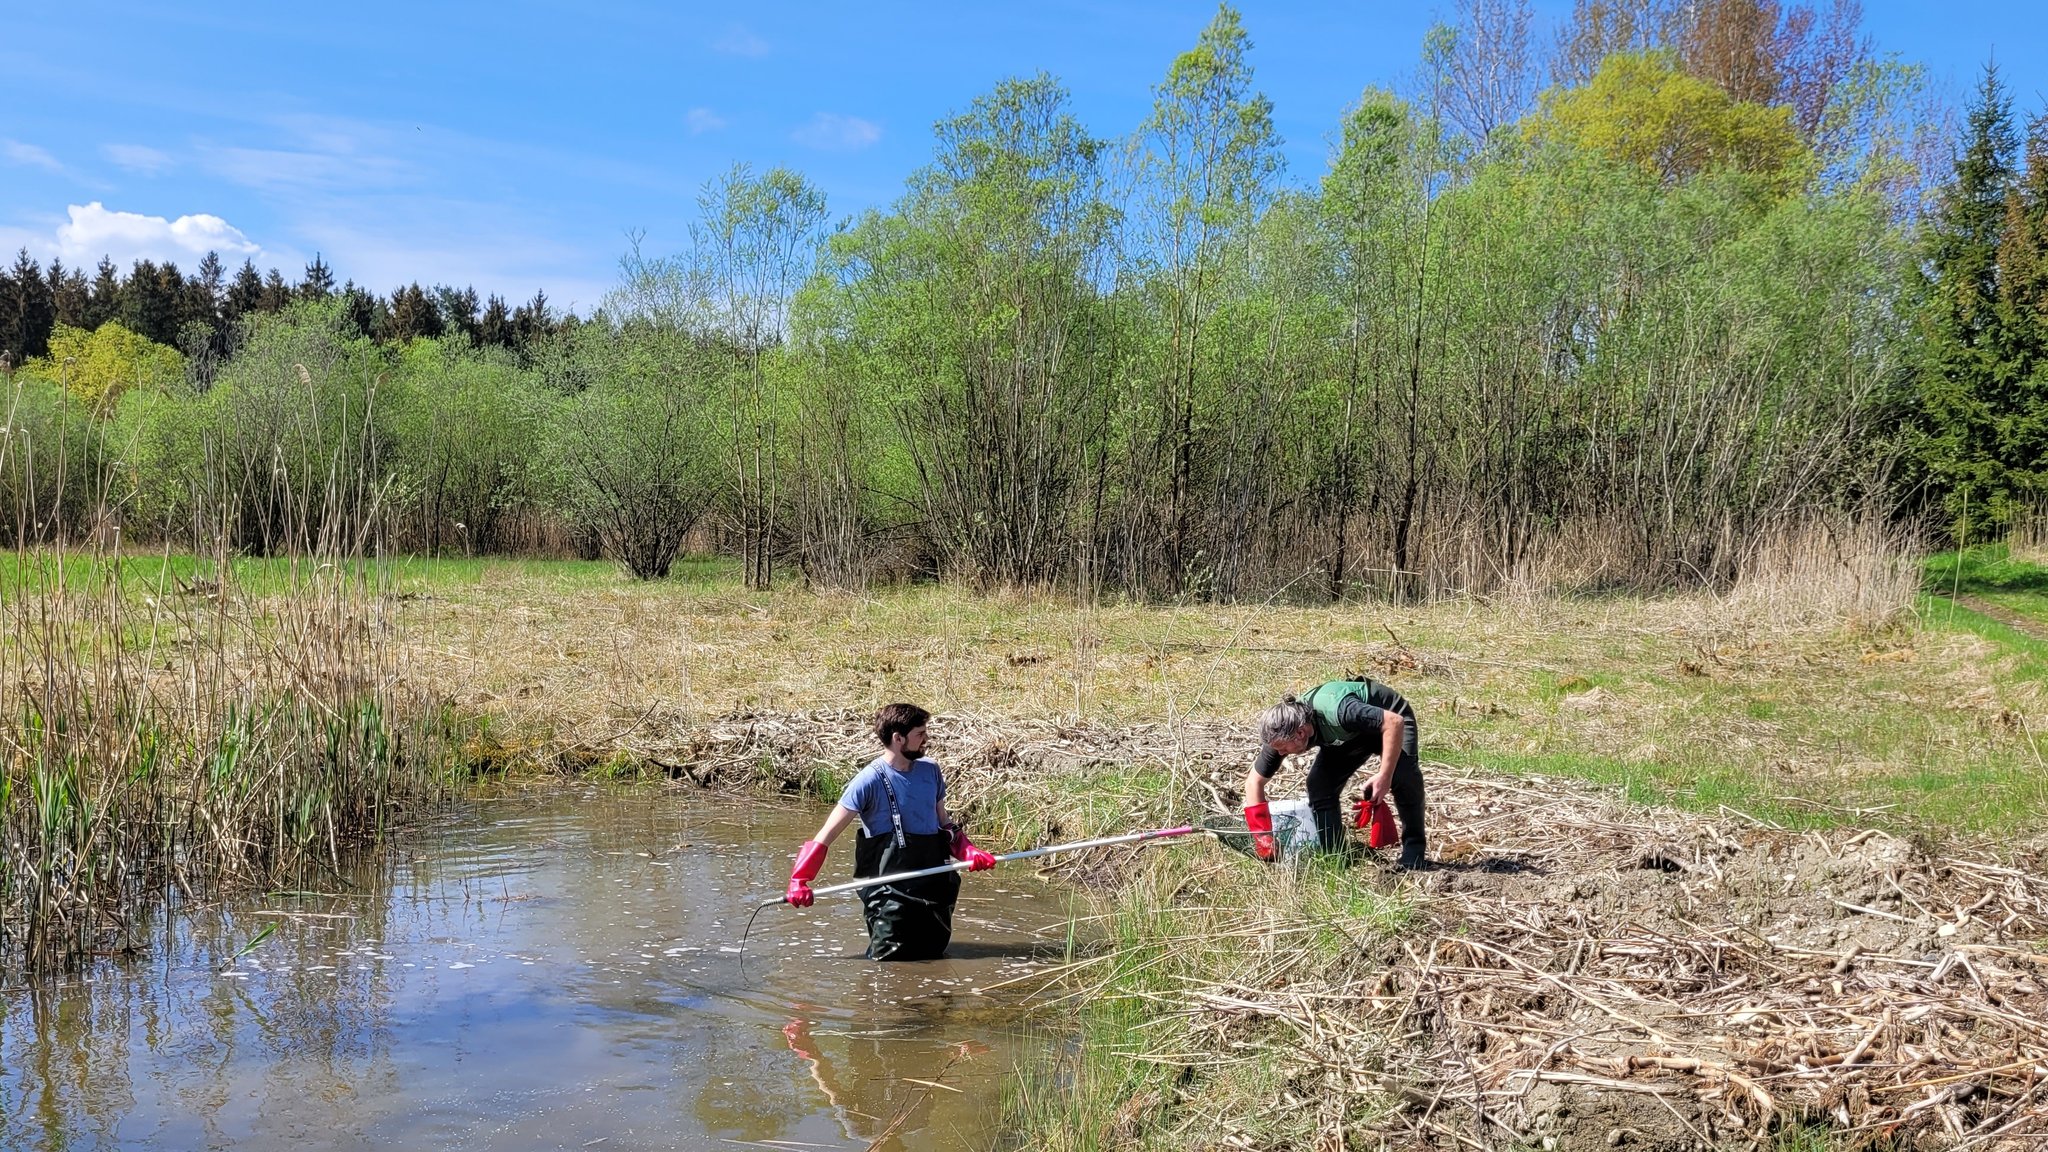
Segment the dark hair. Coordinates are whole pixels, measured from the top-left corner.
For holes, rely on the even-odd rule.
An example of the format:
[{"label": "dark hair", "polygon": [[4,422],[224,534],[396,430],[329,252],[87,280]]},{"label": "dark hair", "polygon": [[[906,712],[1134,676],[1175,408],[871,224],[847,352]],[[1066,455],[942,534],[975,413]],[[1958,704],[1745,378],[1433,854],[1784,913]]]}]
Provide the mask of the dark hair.
[{"label": "dark hair", "polygon": [[875,716],[875,733],[882,746],[888,747],[894,736],[905,735],[919,727],[927,725],[930,719],[930,713],[921,707],[907,703],[891,703],[882,707]]},{"label": "dark hair", "polygon": [[1281,702],[1266,709],[1259,718],[1260,736],[1262,743],[1270,745],[1276,740],[1288,738],[1305,728],[1312,727],[1313,713],[1311,708],[1292,694],[1285,695]]}]

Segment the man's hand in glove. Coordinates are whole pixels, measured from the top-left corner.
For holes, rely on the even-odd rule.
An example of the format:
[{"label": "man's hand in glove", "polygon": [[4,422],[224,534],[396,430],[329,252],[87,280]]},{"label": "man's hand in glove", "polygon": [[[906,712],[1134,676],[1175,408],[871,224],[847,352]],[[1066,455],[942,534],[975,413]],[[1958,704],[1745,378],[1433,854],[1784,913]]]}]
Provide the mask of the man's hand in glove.
[{"label": "man's hand in glove", "polygon": [[1262,802],[1245,807],[1244,811],[1247,828],[1251,832],[1254,850],[1259,859],[1270,862],[1278,858],[1277,843],[1272,833],[1273,825],[1269,804]]},{"label": "man's hand in glove", "polygon": [[827,845],[814,840],[804,842],[797,856],[785,896],[786,902],[795,907],[810,907],[815,899],[808,882],[817,877],[827,852]]},{"label": "man's hand in glove", "polygon": [[959,825],[951,825],[952,840],[951,853],[954,858],[968,864],[970,872],[992,869],[997,863],[994,856],[973,844]]}]

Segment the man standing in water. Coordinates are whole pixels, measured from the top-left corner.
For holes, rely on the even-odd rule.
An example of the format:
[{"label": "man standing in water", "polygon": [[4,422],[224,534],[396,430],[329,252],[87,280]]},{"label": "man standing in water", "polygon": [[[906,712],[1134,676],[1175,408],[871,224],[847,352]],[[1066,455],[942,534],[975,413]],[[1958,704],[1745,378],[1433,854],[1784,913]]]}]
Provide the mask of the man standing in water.
[{"label": "man standing in water", "polygon": [[[807,908],[814,900],[808,883],[819,875],[829,844],[856,819],[862,828],[856,846],[854,877],[859,879],[944,865],[950,858],[968,863],[970,872],[994,867],[994,857],[971,843],[944,807],[946,786],[938,763],[924,758],[929,712],[909,703],[884,705],[875,718],[875,734],[886,751],[854,777],[812,840],[805,842],[798,852],[786,895],[789,904]],[[870,940],[868,957],[877,960],[918,960],[939,958],[950,941],[953,909],[961,883],[957,871],[860,890]]]},{"label": "man standing in water", "polygon": [[1405,869],[1422,867],[1425,859],[1424,786],[1417,759],[1417,727],[1412,706],[1390,686],[1370,680],[1325,682],[1299,698],[1291,694],[1262,713],[1260,721],[1261,748],[1245,782],[1245,821],[1262,860],[1278,856],[1265,786],[1286,758],[1316,747],[1317,754],[1307,776],[1306,791],[1320,849],[1330,852],[1343,852],[1345,836],[1338,809],[1344,785],[1376,752],[1380,757],[1379,769],[1365,786],[1362,808],[1390,797],[1399,815],[1401,844],[1398,866]]}]

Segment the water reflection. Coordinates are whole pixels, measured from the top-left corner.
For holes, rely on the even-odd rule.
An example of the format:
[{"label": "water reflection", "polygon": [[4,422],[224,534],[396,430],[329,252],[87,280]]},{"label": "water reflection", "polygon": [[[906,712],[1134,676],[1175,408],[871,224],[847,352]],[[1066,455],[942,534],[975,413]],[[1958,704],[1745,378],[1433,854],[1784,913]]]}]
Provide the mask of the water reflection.
[{"label": "water reflection", "polygon": [[[738,943],[751,899],[781,890],[790,849],[816,825],[816,812],[749,805],[708,810],[700,797],[593,792],[492,802],[360,864],[322,891],[275,894],[221,909],[161,910],[149,956],[0,1000],[0,1148],[44,1151],[145,1148],[358,1149],[364,1147],[686,1149],[735,1147],[897,1148],[986,1145],[998,1082],[1037,1051],[1017,1020],[1025,982],[984,992],[1059,959],[1066,907],[1027,876],[998,872],[970,880],[958,911],[954,959],[888,967],[860,959],[865,942],[855,899],[827,899],[804,914],[778,906],[760,915],[741,966]],[[274,933],[238,956],[270,924]]]}]

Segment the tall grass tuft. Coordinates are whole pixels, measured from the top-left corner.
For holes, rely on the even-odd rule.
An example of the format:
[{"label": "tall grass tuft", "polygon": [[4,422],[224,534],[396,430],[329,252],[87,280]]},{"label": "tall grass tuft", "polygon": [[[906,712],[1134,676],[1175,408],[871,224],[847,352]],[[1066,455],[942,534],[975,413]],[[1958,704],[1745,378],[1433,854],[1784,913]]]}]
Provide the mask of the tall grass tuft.
[{"label": "tall grass tuft", "polygon": [[[356,507],[303,509],[286,555],[259,561],[232,556],[226,510],[235,504],[231,483],[194,556],[125,554],[104,465],[34,459],[39,446],[26,438],[0,436],[0,474],[29,479],[14,488],[12,552],[0,554],[0,875],[0,972],[58,969],[100,952],[135,948],[149,903],[173,889],[189,896],[283,879],[338,862],[346,846],[385,829],[396,814],[443,796],[463,772],[443,701],[405,676],[392,635],[395,601],[387,571],[371,551],[379,514],[374,491],[358,493]],[[35,484],[44,478],[89,489],[92,529],[48,521],[37,510],[81,501],[52,501]]]},{"label": "tall grass tuft", "polygon": [[[1385,969],[1383,955],[1416,914],[1410,896],[1376,892],[1326,860],[1295,873],[1213,853],[1195,862],[1155,852],[1100,915],[1076,922],[1072,934],[1091,937],[1042,990],[1073,1009],[1078,1026],[1048,1065],[1023,1072],[1005,1091],[1002,1120],[1006,1147],[1051,1152],[1204,1147],[1313,1147],[1318,1133],[1355,1123],[1384,1103],[1355,1089],[1351,1078],[1384,1062],[1398,1038],[1323,1032],[1314,1022],[1335,1006],[1374,994]],[[1284,1001],[1299,1011],[1287,1018],[1258,1011],[1269,998]]]}]

